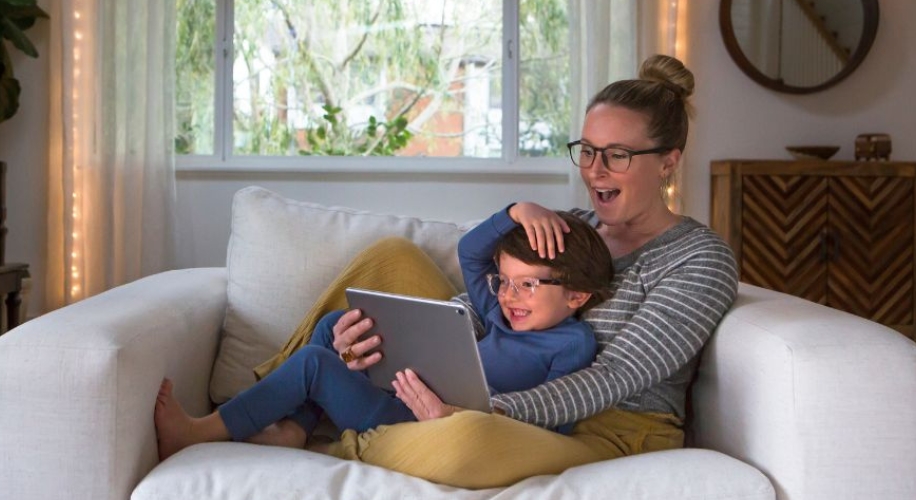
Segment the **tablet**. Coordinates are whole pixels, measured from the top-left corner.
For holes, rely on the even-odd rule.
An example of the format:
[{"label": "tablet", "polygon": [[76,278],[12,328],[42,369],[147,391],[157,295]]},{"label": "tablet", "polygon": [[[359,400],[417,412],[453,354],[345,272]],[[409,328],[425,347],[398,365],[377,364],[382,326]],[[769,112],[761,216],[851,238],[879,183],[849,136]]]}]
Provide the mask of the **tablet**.
[{"label": "tablet", "polygon": [[381,348],[383,355],[381,361],[368,368],[368,376],[376,386],[393,391],[391,383],[395,378],[395,372],[410,368],[417,373],[421,380],[446,403],[463,408],[491,412],[489,392],[476,343],[476,337],[472,317],[462,303],[429,299],[354,288],[347,288],[346,293],[350,308],[360,309],[365,316],[374,319],[374,326],[365,336],[378,334],[382,340]]}]

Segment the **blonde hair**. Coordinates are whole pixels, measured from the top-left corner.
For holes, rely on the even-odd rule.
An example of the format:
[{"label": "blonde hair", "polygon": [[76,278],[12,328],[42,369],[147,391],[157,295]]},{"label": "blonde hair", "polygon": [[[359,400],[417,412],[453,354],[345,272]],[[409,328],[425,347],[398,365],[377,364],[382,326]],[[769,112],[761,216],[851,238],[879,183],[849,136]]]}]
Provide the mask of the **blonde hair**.
[{"label": "blonde hair", "polygon": [[645,114],[649,120],[647,133],[650,139],[656,141],[658,147],[669,147],[683,151],[686,145],[690,117],[694,114],[689,99],[693,93],[695,84],[693,74],[681,61],[673,57],[657,54],[646,59],[640,67],[638,79],[617,81],[608,85],[594,96],[587,107],[587,112],[599,104],[624,107]]}]

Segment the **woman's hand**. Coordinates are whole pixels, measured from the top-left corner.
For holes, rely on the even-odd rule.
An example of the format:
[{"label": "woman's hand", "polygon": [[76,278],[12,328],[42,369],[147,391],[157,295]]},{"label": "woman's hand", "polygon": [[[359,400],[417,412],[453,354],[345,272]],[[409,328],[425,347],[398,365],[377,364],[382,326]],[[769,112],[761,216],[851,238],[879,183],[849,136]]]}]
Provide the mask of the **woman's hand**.
[{"label": "woman's hand", "polygon": [[358,342],[359,337],[366,333],[373,325],[372,318],[362,318],[362,312],[356,308],[343,314],[332,329],[334,335],[333,346],[347,364],[349,370],[362,370],[380,361],[382,357],[382,353],[378,351],[365,355],[369,351],[375,348],[381,344],[381,339],[377,334]]},{"label": "woman's hand", "polygon": [[570,230],[566,222],[555,212],[534,203],[526,202],[514,204],[509,210],[509,216],[516,222],[525,228],[529,241],[532,250],[536,250],[541,258],[548,257],[552,259],[556,257],[557,253],[565,251],[564,242],[564,233],[568,233]]},{"label": "woman's hand", "polygon": [[449,416],[461,409],[446,404],[422,382],[413,370],[408,370],[396,372],[396,380],[391,381],[397,396],[414,414],[418,421],[429,420]]}]

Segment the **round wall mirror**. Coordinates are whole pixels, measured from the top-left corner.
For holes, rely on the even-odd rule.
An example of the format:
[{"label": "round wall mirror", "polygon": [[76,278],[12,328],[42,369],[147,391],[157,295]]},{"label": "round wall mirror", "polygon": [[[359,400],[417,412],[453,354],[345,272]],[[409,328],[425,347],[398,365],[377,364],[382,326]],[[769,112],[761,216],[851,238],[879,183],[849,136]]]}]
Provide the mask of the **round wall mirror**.
[{"label": "round wall mirror", "polygon": [[730,55],[742,71],[759,84],[776,91],[801,94],[815,92],[831,87],[849,75],[864,59],[874,40],[877,30],[879,14],[878,0],[721,0],[719,20],[724,42]]}]

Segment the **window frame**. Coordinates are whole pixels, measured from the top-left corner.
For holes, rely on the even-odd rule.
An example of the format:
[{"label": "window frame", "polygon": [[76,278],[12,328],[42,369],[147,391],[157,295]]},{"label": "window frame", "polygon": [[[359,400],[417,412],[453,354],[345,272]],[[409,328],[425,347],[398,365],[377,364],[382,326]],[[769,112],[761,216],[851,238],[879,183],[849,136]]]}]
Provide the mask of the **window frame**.
[{"label": "window frame", "polygon": [[370,173],[515,174],[556,176],[569,175],[570,167],[567,154],[556,157],[527,157],[519,155],[519,62],[517,57],[519,34],[519,1],[503,0],[502,134],[503,140],[502,154],[500,158],[375,156],[371,157],[234,155],[231,150],[233,122],[232,73],[235,0],[216,0],[216,38],[214,46],[215,70],[214,115],[214,154],[175,155],[176,169],[181,172],[251,172]]}]

